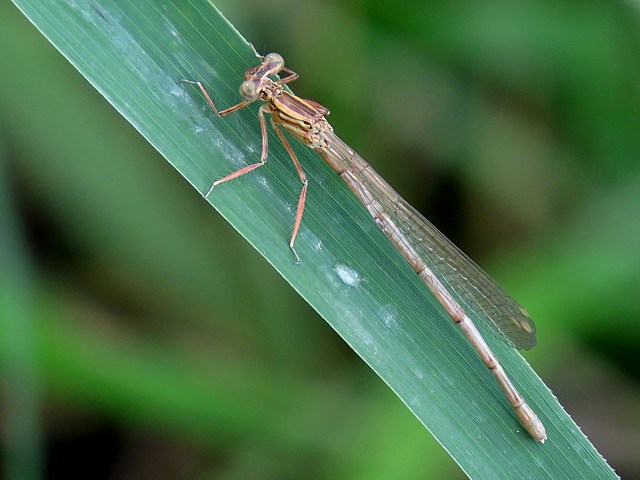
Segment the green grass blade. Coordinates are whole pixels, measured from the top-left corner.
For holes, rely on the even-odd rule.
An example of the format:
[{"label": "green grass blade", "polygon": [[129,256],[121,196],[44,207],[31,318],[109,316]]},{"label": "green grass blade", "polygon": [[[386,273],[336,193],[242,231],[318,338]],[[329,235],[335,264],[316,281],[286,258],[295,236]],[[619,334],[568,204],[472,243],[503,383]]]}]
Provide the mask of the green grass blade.
[{"label": "green grass blade", "polygon": [[[289,158],[270,131],[271,148],[268,165],[249,176],[217,189],[209,201],[294,287],[397,394],[471,478],[617,478],[613,472],[518,353],[488,338],[510,375],[545,423],[550,440],[544,445],[536,444],[522,432],[503,395],[468,343],[340,179],[317,156],[300,145],[293,145],[310,178],[308,205],[297,246],[303,263],[295,265],[287,244],[300,185]],[[69,2],[14,1],[33,23],[200,193],[208,190],[212,180],[259,158],[260,136],[255,105],[223,120],[215,117],[196,88],[180,83],[181,78],[203,80],[221,108],[238,102],[237,90],[244,70],[256,62],[252,48],[212,6],[204,2],[135,1]]]}]

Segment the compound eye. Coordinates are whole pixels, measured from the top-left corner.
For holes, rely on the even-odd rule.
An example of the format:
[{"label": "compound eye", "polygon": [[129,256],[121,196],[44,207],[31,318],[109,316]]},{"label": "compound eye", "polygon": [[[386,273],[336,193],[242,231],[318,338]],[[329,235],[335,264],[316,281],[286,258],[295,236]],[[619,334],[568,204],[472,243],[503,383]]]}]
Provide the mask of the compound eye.
[{"label": "compound eye", "polygon": [[255,101],[258,96],[257,88],[254,81],[247,80],[242,82],[240,86],[240,96],[247,101]]},{"label": "compound eye", "polygon": [[285,63],[283,58],[280,54],[276,53],[270,53],[265,57],[265,61],[270,64],[274,66],[273,67],[279,71],[280,70],[284,67]]}]

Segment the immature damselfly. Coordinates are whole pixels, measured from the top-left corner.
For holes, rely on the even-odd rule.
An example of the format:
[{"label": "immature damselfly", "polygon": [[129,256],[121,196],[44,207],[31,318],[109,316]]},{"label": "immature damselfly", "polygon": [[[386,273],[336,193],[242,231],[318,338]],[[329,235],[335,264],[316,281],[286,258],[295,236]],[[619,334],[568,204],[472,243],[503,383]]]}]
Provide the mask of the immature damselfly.
[{"label": "immature damselfly", "polygon": [[[535,345],[535,327],[527,312],[480,268],[407,202],[363,159],[337,136],[326,119],[330,111],[314,101],[302,99],[285,90],[282,86],[297,79],[299,75],[284,66],[284,59],[278,54],[272,53],[264,57],[261,64],[246,71],[240,90],[243,101],[224,110],[218,110],[202,83],[198,81],[184,81],[198,86],[216,115],[224,116],[240,110],[258,99],[264,102],[257,111],[262,135],[262,153],[258,162],[244,167],[214,182],[205,196],[210,195],[215,186],[246,174],[265,164],[268,156],[267,128],[265,114],[271,114],[272,126],[291,158],[298,173],[302,186],[289,245],[298,262],[299,258],[294,248],[304,210],[308,183],[305,172],[281,128],[317,152],[336,171],[367,209],[377,224],[401,253],[454,322],[458,324],[487,367],[493,374],[513,408],[521,424],[536,441],[545,442],[546,436],[543,424],[509,379],[500,363],[470,318],[470,314],[482,320],[512,347],[529,349]],[[276,81],[270,77],[282,72],[289,75]]]}]

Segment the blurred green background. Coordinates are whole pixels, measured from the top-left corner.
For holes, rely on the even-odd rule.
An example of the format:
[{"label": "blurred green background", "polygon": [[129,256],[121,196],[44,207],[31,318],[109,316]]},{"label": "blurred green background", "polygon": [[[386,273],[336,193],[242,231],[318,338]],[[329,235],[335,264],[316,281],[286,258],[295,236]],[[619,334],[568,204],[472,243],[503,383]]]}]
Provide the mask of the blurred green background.
[{"label": "blurred green background", "polygon": [[[453,462],[394,395],[236,232],[232,230],[45,40],[9,2],[0,2],[0,326],[2,334],[3,478],[65,478],[78,471],[87,478],[131,479],[146,478],[286,479],[307,478],[389,479],[465,478]],[[215,3],[260,52],[279,51],[301,76],[293,89],[330,107],[332,126],[408,199],[527,306],[538,326],[539,346],[525,354],[586,434],[623,478],[640,478],[640,398],[637,344],[640,339],[640,5],[633,2],[593,1],[576,4],[560,1],[410,2],[281,0],[268,2],[228,0]]]}]

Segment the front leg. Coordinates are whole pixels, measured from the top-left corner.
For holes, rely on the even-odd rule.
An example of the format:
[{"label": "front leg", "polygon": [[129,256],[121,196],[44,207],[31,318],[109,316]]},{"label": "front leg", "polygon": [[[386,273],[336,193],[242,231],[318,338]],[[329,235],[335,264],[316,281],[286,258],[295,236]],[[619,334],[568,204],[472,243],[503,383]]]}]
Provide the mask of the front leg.
[{"label": "front leg", "polygon": [[280,79],[275,82],[276,84],[281,85],[287,84],[292,82],[298,79],[299,75],[295,72],[285,67],[284,67],[280,70],[289,74],[288,76]]},{"label": "front leg", "polygon": [[239,177],[244,175],[252,171],[265,164],[268,156],[268,139],[265,113],[269,113],[268,107],[263,104],[258,111],[258,115],[259,119],[262,138],[262,149],[260,161],[242,168],[214,182],[208,191],[204,196],[206,198],[210,195],[214,188],[218,185]]},{"label": "front leg", "polygon": [[182,79],[183,82],[194,85],[198,86],[207,101],[212,109],[217,115],[221,117],[235,112],[249,105],[251,102],[246,101],[242,101],[237,104],[230,107],[226,109],[219,111],[208,93],[202,82]]}]

